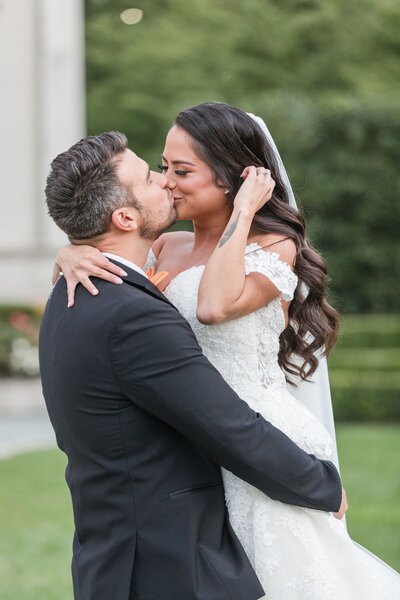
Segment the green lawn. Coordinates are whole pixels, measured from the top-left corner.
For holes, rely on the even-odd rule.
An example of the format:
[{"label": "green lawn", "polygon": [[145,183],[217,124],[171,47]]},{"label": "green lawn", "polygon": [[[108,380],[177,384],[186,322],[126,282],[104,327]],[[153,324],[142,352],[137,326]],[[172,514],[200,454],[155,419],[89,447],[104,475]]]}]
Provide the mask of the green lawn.
[{"label": "green lawn", "polygon": [[64,470],[66,462],[61,452],[55,451],[36,452],[0,462],[0,521],[1,525],[0,546],[0,566],[1,600],[72,600],[72,593],[69,569],[72,525],[71,508],[69,493],[64,480]]},{"label": "green lawn", "polygon": [[[2,600],[72,600],[69,565],[72,528],[70,501],[63,475],[65,460],[59,451],[36,452],[0,462],[0,575]],[[400,426],[342,425],[338,429],[338,438],[343,480],[348,493],[350,508],[348,524],[352,536],[398,570],[400,569]]]},{"label": "green lawn", "polygon": [[340,424],[337,429],[337,435],[342,478],[349,499],[349,510],[347,520],[348,528],[352,538],[375,553],[398,571],[400,571],[400,425]]}]

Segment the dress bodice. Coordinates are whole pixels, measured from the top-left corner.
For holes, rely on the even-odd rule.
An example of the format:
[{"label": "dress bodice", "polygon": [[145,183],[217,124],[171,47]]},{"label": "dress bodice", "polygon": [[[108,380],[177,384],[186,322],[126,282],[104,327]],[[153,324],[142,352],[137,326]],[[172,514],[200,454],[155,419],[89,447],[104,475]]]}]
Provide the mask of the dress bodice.
[{"label": "dress bodice", "polygon": [[278,364],[279,337],[286,325],[280,299],[291,300],[297,284],[297,277],[286,263],[281,261],[278,254],[264,251],[258,244],[252,243],[247,246],[245,258],[245,273],[258,272],[264,274],[279,289],[280,295],[266,306],[246,316],[212,326],[201,324],[196,317],[197,298],[200,281],[205,267],[203,265],[191,267],[177,275],[166,288],[165,294],[189,322],[204,353],[235,390],[240,392],[243,385],[258,382],[267,386],[274,384],[285,385],[285,378]]},{"label": "dress bodice", "polygon": [[[323,427],[300,402],[295,399],[287,390],[285,376],[278,362],[280,336],[285,327],[285,317],[281,304],[282,300],[291,300],[299,280],[287,263],[281,261],[277,253],[263,250],[256,242],[246,246],[245,261],[245,273],[259,272],[266,276],[279,291],[279,295],[267,305],[248,315],[215,325],[205,325],[199,322],[196,316],[198,289],[205,265],[194,266],[178,274],[167,287],[164,293],[188,321],[205,355],[239,396],[247,402],[251,408],[262,415],[283,431],[305,450],[325,458],[330,457],[332,452],[331,439]],[[156,260],[153,255],[146,266],[153,266]]]}]

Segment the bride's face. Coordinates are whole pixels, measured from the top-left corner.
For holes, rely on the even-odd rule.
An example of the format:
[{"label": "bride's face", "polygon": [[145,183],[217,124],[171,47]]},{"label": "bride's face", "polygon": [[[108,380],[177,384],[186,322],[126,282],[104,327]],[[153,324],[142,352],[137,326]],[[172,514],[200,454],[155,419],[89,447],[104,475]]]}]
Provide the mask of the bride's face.
[{"label": "bride's face", "polygon": [[193,149],[191,136],[184,130],[177,126],[173,126],[167,136],[162,157],[162,169],[167,178],[168,184],[173,196],[178,219],[183,220],[193,220],[212,217],[215,213],[220,215],[222,211],[231,211],[232,207],[227,199],[223,188],[216,183],[211,169],[205,162],[200,159]]}]

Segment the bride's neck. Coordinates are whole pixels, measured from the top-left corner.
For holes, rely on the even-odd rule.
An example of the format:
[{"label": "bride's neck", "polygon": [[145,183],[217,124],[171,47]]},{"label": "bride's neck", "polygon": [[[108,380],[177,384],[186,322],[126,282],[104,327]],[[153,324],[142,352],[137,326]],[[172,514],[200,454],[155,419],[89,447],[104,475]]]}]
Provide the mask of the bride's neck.
[{"label": "bride's neck", "polygon": [[212,221],[193,221],[194,241],[194,248],[209,246],[213,248],[216,246],[225,229],[229,219],[223,217],[221,218],[217,218]]}]

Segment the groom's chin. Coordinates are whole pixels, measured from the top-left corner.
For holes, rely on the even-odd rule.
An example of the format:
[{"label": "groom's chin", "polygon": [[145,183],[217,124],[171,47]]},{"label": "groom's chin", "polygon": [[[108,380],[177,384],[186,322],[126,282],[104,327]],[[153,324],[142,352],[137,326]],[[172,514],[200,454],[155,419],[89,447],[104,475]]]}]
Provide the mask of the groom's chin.
[{"label": "groom's chin", "polygon": [[152,241],[156,241],[161,235],[169,230],[171,226],[175,224],[177,220],[176,211],[165,223],[165,224],[156,228],[145,226],[140,233],[140,237],[147,240]]},{"label": "groom's chin", "polygon": [[173,213],[170,216],[168,221],[163,228],[159,230],[157,237],[154,239],[157,239],[161,235],[166,232],[179,220],[175,209],[173,209]]}]

